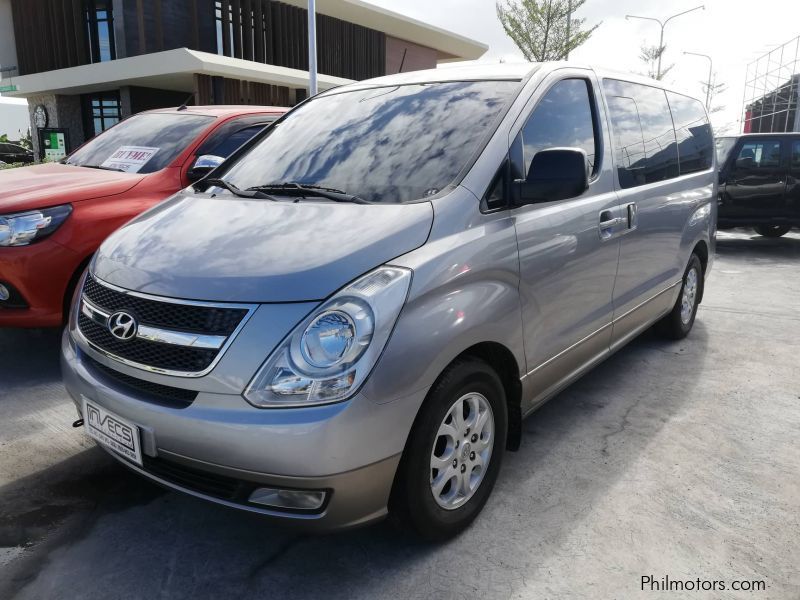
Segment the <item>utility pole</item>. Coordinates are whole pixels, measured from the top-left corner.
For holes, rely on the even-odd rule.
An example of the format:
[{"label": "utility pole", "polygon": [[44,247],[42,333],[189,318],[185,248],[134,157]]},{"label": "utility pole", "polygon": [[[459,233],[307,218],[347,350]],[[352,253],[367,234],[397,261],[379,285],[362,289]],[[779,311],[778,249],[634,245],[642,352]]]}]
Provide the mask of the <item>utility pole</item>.
[{"label": "utility pole", "polygon": [[692,55],[706,58],[709,62],[709,66],[707,84],[706,97],[706,101],[705,103],[707,111],[710,111],[710,95],[712,84],[713,62],[712,57],[708,55],[700,53],[688,51],[684,51],[683,54],[686,55]]},{"label": "utility pole", "polygon": [[660,79],[661,75],[661,67],[664,44],[663,40],[664,38],[664,28],[669,21],[675,18],[697,10],[704,9],[704,4],[673,15],[669,17],[662,22],[660,19],[649,17],[634,15],[626,15],[626,20],[633,19],[637,19],[654,21],[659,24],[661,29],[660,34],[658,61],[656,79]]},{"label": "utility pole", "polygon": [[308,53],[309,75],[309,97],[315,96],[318,92],[317,73],[316,27],[315,0],[308,0]]}]

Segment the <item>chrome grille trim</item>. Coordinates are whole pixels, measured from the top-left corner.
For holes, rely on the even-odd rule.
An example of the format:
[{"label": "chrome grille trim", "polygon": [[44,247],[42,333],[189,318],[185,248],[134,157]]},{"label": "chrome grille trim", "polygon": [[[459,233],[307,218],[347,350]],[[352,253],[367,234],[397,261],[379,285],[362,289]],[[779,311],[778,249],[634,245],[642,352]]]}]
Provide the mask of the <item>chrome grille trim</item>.
[{"label": "chrome grille trim", "polygon": [[[227,336],[213,335],[206,335],[170,330],[139,324],[135,337],[149,341],[188,347],[211,349],[220,349],[225,342]],[[88,317],[102,326],[107,326],[110,313],[99,308],[84,296],[82,296],[81,312]]]},{"label": "chrome grille trim", "polygon": [[[89,351],[131,367],[152,373],[187,378],[196,378],[204,376],[213,370],[237,336],[251,318],[258,306],[254,304],[197,301],[170,298],[126,290],[108,283],[91,274],[90,275],[97,284],[117,292],[156,302],[223,309],[238,309],[247,311],[234,330],[227,336],[205,335],[167,330],[139,324],[139,329],[145,331],[141,336],[137,333],[136,337],[144,341],[161,343],[197,349],[218,349],[217,354],[208,366],[201,371],[180,371],[161,368],[133,361],[117,355],[102,348],[88,340],[81,331],[80,326],[76,323],[73,332]],[[96,306],[86,299],[82,292],[79,314],[83,314],[101,326],[105,326],[111,313]],[[186,342],[189,337],[198,339],[194,344],[176,343],[177,339]],[[152,339],[149,335],[159,335],[164,339]]]}]

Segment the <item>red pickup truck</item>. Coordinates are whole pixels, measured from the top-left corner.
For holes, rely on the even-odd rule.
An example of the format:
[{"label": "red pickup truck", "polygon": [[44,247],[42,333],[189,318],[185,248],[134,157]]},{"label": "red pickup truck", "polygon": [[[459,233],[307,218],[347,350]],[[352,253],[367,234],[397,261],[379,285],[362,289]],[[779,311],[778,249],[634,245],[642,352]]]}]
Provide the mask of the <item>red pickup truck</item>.
[{"label": "red pickup truck", "polygon": [[59,326],[63,323],[75,284],[97,248],[108,235],[127,221],[206,174],[239,147],[284,113],[287,108],[242,106],[200,106],[147,111],[128,118],[89,141],[59,163],[43,164],[0,171],[0,327],[40,327]]}]

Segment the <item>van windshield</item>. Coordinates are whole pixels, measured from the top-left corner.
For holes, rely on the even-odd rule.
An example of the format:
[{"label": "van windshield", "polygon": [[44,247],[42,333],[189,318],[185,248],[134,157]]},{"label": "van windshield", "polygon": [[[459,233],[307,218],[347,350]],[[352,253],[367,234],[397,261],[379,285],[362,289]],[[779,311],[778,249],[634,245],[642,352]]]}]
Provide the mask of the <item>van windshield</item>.
[{"label": "van windshield", "polygon": [[214,117],[199,115],[190,115],[175,113],[146,113],[133,116],[125,120],[95,137],[70,155],[64,162],[71,165],[143,173],[152,173],[165,167],[173,161],[178,154],[194,141],[200,132],[214,121]]},{"label": "van windshield", "polygon": [[377,203],[400,203],[432,196],[450,184],[464,167],[497,118],[517,93],[520,83],[516,81],[471,81],[401,85],[342,92],[313,99],[291,113],[223,174],[224,179],[242,190],[262,186],[267,187],[290,183],[334,189]]}]

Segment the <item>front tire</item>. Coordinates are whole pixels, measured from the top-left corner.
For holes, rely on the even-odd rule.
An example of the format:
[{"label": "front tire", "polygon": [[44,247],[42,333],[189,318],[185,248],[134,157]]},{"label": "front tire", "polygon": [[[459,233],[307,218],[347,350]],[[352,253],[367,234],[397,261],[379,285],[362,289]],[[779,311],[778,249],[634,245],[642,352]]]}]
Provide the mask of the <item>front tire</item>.
[{"label": "front tire", "polygon": [[692,329],[702,293],[704,284],[702,263],[696,254],[692,254],[684,274],[680,293],[672,310],[667,316],[657,323],[656,328],[657,332],[665,338],[677,340],[685,338]]},{"label": "front tire", "polygon": [[754,228],[756,232],[760,235],[764,237],[773,238],[777,238],[782,236],[789,232],[791,228],[790,226],[780,225],[764,226],[758,226]]},{"label": "front tire", "polygon": [[392,510],[402,523],[430,541],[441,541],[459,534],[474,520],[485,504],[495,484],[506,442],[508,417],[505,392],[497,373],[485,362],[476,358],[464,358],[452,364],[431,390],[416,420],[408,440],[393,492]]}]

